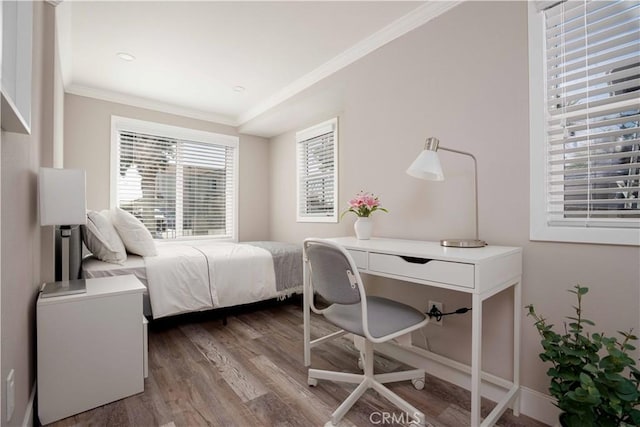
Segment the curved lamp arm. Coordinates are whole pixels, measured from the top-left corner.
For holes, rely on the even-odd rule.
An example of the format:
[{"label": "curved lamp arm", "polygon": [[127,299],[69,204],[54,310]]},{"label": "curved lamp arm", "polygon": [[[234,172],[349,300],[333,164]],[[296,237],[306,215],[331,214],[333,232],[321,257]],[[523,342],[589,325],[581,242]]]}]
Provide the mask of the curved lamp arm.
[{"label": "curved lamp arm", "polygon": [[475,235],[475,239],[479,241],[479,222],[478,199],[478,186],[477,165],[477,161],[476,157],[472,154],[468,152],[448,148],[444,147],[440,147],[439,150],[447,151],[459,154],[468,156],[472,158],[474,163],[474,183],[475,205],[475,227],[476,231]]},{"label": "curved lamp arm", "polygon": [[424,149],[412,164],[406,172],[410,175],[421,179],[430,180],[436,180],[440,181],[444,179],[439,159],[437,153],[438,149],[471,157],[474,163],[474,188],[475,210],[475,239],[457,240],[441,240],[441,246],[462,247],[482,247],[486,246],[486,242],[479,240],[479,226],[478,193],[477,159],[473,154],[463,151],[439,146],[439,139],[434,137],[428,137],[425,142]]}]

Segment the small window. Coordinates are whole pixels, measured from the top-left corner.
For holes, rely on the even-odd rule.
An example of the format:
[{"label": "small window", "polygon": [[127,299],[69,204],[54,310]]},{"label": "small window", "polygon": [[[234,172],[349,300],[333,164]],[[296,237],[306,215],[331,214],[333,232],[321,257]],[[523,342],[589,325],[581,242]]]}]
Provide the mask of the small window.
[{"label": "small window", "polygon": [[337,222],[337,143],[338,137],[337,118],[328,121],[296,133],[297,159],[297,222]]},{"label": "small window", "polygon": [[112,161],[111,204],[126,210],[141,220],[156,239],[209,238],[237,240],[237,157],[238,137],[223,135],[117,117],[112,117]]},{"label": "small window", "polygon": [[531,3],[530,10],[531,184],[531,239],[542,240],[640,245],[640,104],[638,100],[640,93],[640,3],[623,1],[568,1],[564,2],[537,2],[538,9]]}]

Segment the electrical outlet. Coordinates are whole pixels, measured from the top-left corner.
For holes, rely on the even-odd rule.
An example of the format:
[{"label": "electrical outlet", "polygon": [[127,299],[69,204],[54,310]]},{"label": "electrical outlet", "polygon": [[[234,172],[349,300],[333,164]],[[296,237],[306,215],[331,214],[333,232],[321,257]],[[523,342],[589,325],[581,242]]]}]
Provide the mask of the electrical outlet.
[{"label": "electrical outlet", "polygon": [[[440,302],[433,301],[429,301],[428,305],[428,309],[427,312],[429,312],[433,307],[437,308],[442,314],[444,311],[443,304]],[[430,320],[429,324],[440,326],[443,326],[443,318],[442,318],[438,321],[435,317],[431,317]]]},{"label": "electrical outlet", "polygon": [[12,369],[9,373],[6,379],[6,409],[7,421],[10,421],[13,415],[15,404],[15,389],[14,370]]}]

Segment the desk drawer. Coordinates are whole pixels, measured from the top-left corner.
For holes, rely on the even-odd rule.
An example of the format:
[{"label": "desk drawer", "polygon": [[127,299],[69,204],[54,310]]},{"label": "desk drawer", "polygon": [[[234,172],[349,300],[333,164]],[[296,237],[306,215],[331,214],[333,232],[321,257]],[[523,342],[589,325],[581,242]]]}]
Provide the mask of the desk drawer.
[{"label": "desk drawer", "polygon": [[469,288],[474,288],[474,265],[470,264],[417,258],[403,257],[394,255],[375,253],[369,253],[369,270],[384,273],[417,279],[442,283]]},{"label": "desk drawer", "polygon": [[368,269],[367,254],[367,252],[363,251],[349,249],[347,250],[353,259],[358,269],[364,269],[364,270]]}]

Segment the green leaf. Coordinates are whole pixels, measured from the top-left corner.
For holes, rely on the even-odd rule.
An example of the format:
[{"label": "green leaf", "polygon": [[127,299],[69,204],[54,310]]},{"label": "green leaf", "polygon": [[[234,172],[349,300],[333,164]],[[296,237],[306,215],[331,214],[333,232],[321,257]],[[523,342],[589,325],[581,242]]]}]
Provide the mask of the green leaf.
[{"label": "green leaf", "polygon": [[585,365],[584,365],[583,369],[588,372],[594,374],[598,372],[598,368],[594,365],[590,363]]},{"label": "green leaf", "polygon": [[639,394],[638,390],[634,384],[630,381],[628,380],[624,380],[626,381],[621,381],[617,383],[615,390],[623,401],[622,395],[633,395],[637,396]]},{"label": "green leaf", "polygon": [[580,373],[579,376],[580,381],[583,386],[593,386],[593,380],[590,376],[583,372],[584,373]]},{"label": "green leaf", "polygon": [[632,334],[633,329],[632,329],[628,332],[616,331],[620,334],[626,338],[630,340],[638,340],[637,336],[636,336]]},{"label": "green leaf", "polygon": [[557,376],[562,379],[570,381],[578,381],[579,377],[579,375],[575,373],[568,371],[560,371]]}]

